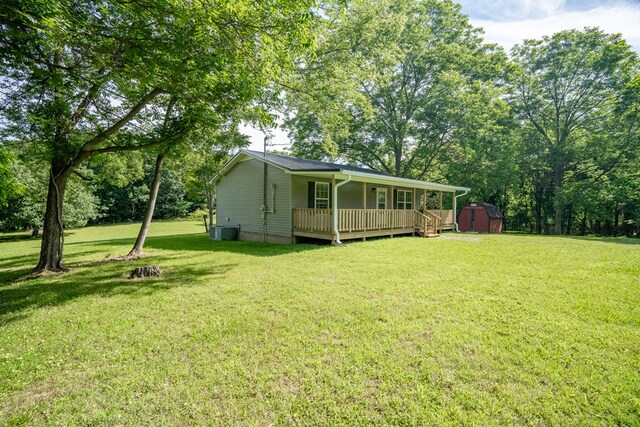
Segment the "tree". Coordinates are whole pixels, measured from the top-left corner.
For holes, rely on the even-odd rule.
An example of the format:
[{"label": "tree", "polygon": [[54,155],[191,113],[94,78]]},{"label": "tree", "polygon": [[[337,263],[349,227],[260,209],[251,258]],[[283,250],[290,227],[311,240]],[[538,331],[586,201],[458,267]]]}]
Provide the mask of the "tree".
[{"label": "tree", "polygon": [[[47,171],[42,162],[29,163],[18,159],[13,164],[13,171],[17,184],[24,190],[10,197],[6,207],[0,207],[0,231],[32,230],[33,237],[37,236],[43,224],[46,200]],[[99,198],[94,195],[94,184],[92,180],[81,178],[76,175],[70,178],[65,196],[66,208],[62,217],[62,222],[65,228],[75,228],[84,226],[90,221],[101,217]]]},{"label": "tree", "polygon": [[17,181],[12,167],[14,160],[14,154],[0,145],[0,181],[3,185],[0,185],[0,208],[7,206],[7,202],[12,198],[24,192],[24,187]]},{"label": "tree", "polygon": [[237,127],[234,123],[230,128],[211,133],[194,135],[193,151],[183,158],[189,159],[190,167],[186,175],[189,177],[189,190],[194,193],[193,198],[205,198],[209,218],[208,223],[212,226],[215,207],[215,187],[211,182],[230,158],[230,154],[234,149],[249,146],[249,141],[247,136],[239,132]]},{"label": "tree", "polygon": [[[192,146],[208,155],[206,160],[209,164],[202,165],[199,171],[206,174],[214,166],[227,157],[226,154],[231,150],[248,144],[247,138],[239,133],[234,123],[230,131],[220,132],[211,131],[196,133],[193,137]],[[173,151],[178,151],[173,155],[180,154],[180,147],[173,144],[167,146],[156,158],[153,179],[150,188],[150,192],[144,217],[137,239],[127,257],[129,259],[134,259],[143,255],[144,244],[154,213],[160,187],[163,167],[165,157]],[[209,212],[209,222],[211,225],[213,216],[214,191],[210,182],[213,176],[209,180],[205,185],[205,194],[208,200]],[[168,123],[169,108],[165,117],[165,123]],[[174,207],[178,207],[178,203],[174,203]]]},{"label": "tree", "polygon": [[[342,85],[319,85],[325,93],[320,96],[292,94],[292,118],[287,122],[292,131],[295,152],[312,153],[319,141],[329,137],[337,145],[337,154],[347,160],[399,176],[421,179],[445,177],[436,165],[448,161],[452,151],[468,138],[480,139],[502,127],[497,122],[508,117],[508,108],[500,98],[501,92],[498,86],[506,65],[506,55],[496,45],[483,44],[480,30],[474,29],[460,10],[460,6],[448,1],[419,0],[392,3],[378,2],[366,6],[354,7],[353,13],[337,24],[332,16],[329,23],[337,28],[327,31],[325,52],[332,53],[346,44],[349,52],[338,60],[326,61],[319,55],[318,65],[305,66],[301,74],[317,75],[316,69],[323,69],[328,76],[342,79],[349,72],[344,69],[358,68],[368,70],[347,78],[352,90],[344,91]],[[345,112],[342,120],[349,125],[339,133],[332,135],[331,123],[325,115],[327,98],[340,101],[339,107]],[[345,33],[357,29],[357,36],[345,42]],[[385,22],[395,22],[387,31]],[[329,149],[318,154],[332,155]]]},{"label": "tree", "polygon": [[609,35],[596,28],[587,28],[582,31],[574,30],[560,32],[540,40],[528,40],[512,49],[512,55],[520,68],[518,72],[513,74],[512,89],[512,104],[523,123],[534,131],[524,143],[530,145],[544,169],[535,172],[549,177],[545,181],[550,183],[553,205],[553,230],[556,235],[562,232],[563,214],[570,201],[570,192],[565,191],[568,183],[586,180],[593,171],[592,167],[600,162],[597,152],[616,152],[613,156],[606,156],[612,163],[605,167],[611,171],[619,165],[626,154],[619,156],[620,151],[629,152],[628,147],[621,146],[610,126],[622,112],[616,112],[616,103],[637,64],[637,57],[619,34]]},{"label": "tree", "polygon": [[[184,137],[197,127],[218,126],[225,111],[253,102],[297,52],[309,46],[312,1],[303,0],[257,3],[246,0],[179,2],[164,0],[122,2],[114,0],[34,0],[29,2],[10,1],[4,5],[0,19],[0,73],[4,76],[0,83],[3,103],[2,118],[9,124],[3,130],[4,136],[33,147],[33,155],[45,159],[50,165],[43,239],[37,271],[62,269],[64,237],[62,220],[64,196],[68,179],[86,160],[101,154],[156,148]],[[175,103],[169,126],[163,125],[163,114],[173,98]]]}]

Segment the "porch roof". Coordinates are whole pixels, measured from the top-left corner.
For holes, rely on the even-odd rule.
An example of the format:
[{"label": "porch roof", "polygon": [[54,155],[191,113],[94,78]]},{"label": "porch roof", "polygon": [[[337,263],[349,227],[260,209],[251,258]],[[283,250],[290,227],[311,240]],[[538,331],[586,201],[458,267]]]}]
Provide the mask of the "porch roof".
[{"label": "porch roof", "polygon": [[453,192],[458,191],[471,191],[466,187],[455,186],[397,177],[384,172],[348,165],[304,159],[269,153],[264,154],[260,152],[243,149],[238,152],[213,179],[211,183],[215,183],[237,163],[248,158],[255,158],[277,167],[289,174],[325,178],[347,179],[351,175],[351,180],[379,184],[386,184],[433,190]]}]

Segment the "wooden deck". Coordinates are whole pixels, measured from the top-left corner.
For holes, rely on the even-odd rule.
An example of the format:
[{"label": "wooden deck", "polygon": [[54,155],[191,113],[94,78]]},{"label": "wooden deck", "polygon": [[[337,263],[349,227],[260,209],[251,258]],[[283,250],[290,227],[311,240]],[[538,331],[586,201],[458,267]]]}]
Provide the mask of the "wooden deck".
[{"label": "wooden deck", "polygon": [[[417,234],[427,237],[437,236],[443,229],[453,228],[453,211],[443,210],[430,210],[424,211],[388,209],[338,209],[338,229],[341,240],[381,236],[390,236],[402,234]],[[321,209],[297,208],[293,211],[293,236],[333,240],[332,225],[333,214],[331,209]]]}]

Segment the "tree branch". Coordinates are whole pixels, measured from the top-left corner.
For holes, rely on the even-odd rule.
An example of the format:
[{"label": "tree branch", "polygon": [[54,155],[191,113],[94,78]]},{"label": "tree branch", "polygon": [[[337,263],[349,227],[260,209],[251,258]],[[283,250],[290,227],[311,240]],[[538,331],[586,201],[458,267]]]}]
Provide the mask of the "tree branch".
[{"label": "tree branch", "polygon": [[110,127],[85,143],[80,150],[80,155],[84,152],[93,152],[91,148],[105,141],[123,127],[137,115],[150,101],[163,92],[161,88],[156,88],[141,98],[137,104],[123,117]]},{"label": "tree branch", "polygon": [[179,132],[168,137],[144,144],[129,146],[113,146],[97,149],[86,151],[87,157],[91,157],[100,154],[122,152],[135,151],[152,148],[164,145],[177,139],[185,135],[192,127],[188,127],[183,129]]}]

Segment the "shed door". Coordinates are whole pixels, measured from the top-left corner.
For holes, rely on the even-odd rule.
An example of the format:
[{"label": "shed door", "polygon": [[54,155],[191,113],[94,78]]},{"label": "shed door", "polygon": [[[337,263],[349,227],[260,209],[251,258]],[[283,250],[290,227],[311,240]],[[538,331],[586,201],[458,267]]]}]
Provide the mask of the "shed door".
[{"label": "shed door", "polygon": [[476,209],[478,208],[473,207],[475,208],[471,208],[471,228],[470,226],[471,231],[475,231],[476,212]]},{"label": "shed door", "polygon": [[460,214],[458,220],[459,230],[465,232],[471,231],[471,210],[470,208],[465,206],[460,212]]},{"label": "shed door", "polygon": [[486,210],[483,206],[479,206],[474,208],[474,212],[475,216],[474,226],[473,230],[477,232],[489,232],[489,218]]}]

